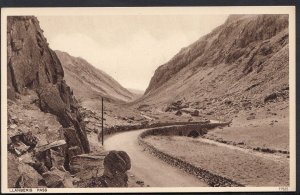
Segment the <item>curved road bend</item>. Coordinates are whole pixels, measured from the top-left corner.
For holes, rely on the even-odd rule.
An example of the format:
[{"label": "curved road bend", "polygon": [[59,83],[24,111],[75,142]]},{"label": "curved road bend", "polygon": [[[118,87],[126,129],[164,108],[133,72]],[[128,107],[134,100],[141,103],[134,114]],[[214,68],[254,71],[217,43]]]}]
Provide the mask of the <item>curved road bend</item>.
[{"label": "curved road bend", "polygon": [[138,135],[146,130],[145,129],[137,130],[124,132],[113,135],[107,138],[104,143],[105,150],[122,150],[127,152],[131,159],[132,166],[130,170],[131,173],[138,178],[139,178],[152,187],[195,187],[208,186],[205,182],[200,180],[194,176],[186,173],[184,171],[170,165],[145,151],[144,152],[142,147],[138,144]]}]

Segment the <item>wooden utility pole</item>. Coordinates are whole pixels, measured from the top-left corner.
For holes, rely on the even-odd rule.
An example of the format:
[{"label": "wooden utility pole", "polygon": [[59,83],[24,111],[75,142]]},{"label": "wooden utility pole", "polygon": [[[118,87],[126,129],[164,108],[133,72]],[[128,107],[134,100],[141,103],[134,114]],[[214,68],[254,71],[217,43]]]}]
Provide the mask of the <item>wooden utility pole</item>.
[{"label": "wooden utility pole", "polygon": [[103,125],[104,121],[104,108],[103,101],[104,103],[103,98],[102,96],[102,147],[104,144],[104,123]]}]

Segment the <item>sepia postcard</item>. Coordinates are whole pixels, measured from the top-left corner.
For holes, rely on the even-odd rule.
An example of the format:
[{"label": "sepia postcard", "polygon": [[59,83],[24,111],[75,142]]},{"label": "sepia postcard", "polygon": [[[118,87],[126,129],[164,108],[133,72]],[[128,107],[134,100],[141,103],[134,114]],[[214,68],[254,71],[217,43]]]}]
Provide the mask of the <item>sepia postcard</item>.
[{"label": "sepia postcard", "polygon": [[200,7],[107,7],[73,8],[1,8],[1,184],[3,193],[136,192],[217,192],[296,191],[296,178],[295,43],[295,6],[252,6]]}]

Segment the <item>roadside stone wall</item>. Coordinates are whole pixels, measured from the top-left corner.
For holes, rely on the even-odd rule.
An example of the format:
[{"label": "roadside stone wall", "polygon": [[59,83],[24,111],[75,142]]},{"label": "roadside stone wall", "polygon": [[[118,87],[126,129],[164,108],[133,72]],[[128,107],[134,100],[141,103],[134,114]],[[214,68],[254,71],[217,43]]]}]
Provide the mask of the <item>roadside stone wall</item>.
[{"label": "roadside stone wall", "polygon": [[149,135],[162,135],[169,136],[167,135],[189,136],[193,131],[198,132],[199,136],[202,136],[208,132],[209,130],[219,126],[226,126],[230,123],[198,123],[196,124],[175,125],[171,125],[162,127],[154,128],[148,130],[142,133],[141,136],[143,138]]},{"label": "roadside stone wall", "polygon": [[214,128],[220,126],[226,126],[230,124],[232,122],[214,123],[210,123],[209,121],[207,122],[174,122],[158,123],[146,124],[142,124],[126,126],[115,126],[108,128],[105,129],[104,134],[105,135],[107,135],[121,132],[125,131],[150,128],[162,127],[179,125],[183,125],[197,128],[197,127],[202,128],[209,128],[207,129]]},{"label": "roadside stone wall", "polygon": [[140,134],[138,138],[138,143],[142,146],[153,155],[173,166],[177,167],[183,170],[188,173],[193,175],[200,179],[205,181],[209,186],[216,187],[243,187],[244,185],[225,177],[220,176],[210,172],[204,169],[182,160],[161,151],[150,144],[143,139],[144,138],[150,135],[168,135],[172,134],[173,135],[185,129],[191,128],[204,129],[204,128],[209,129],[216,127],[220,125],[228,125],[228,123],[223,123],[219,124],[213,123],[214,124],[191,125],[182,126],[174,127],[167,127],[151,129],[147,130]]}]

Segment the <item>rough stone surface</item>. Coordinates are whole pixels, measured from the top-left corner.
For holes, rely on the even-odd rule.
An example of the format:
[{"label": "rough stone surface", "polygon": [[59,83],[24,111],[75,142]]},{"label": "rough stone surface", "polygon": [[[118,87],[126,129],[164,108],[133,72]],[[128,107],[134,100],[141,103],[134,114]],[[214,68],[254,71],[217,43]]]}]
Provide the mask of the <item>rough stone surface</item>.
[{"label": "rough stone surface", "polygon": [[50,170],[52,171],[45,172],[43,175],[43,180],[45,183],[47,187],[54,188],[72,188],[73,186],[72,179],[70,173],[66,172],[64,172],[56,168],[54,168]]},{"label": "rough stone surface", "polygon": [[37,148],[38,153],[39,152],[42,152],[48,150],[52,148],[55,148],[63,146],[67,143],[66,142],[65,140],[57,140],[59,141],[55,141],[51,143],[44,145],[41,146]]},{"label": "rough stone surface", "polygon": [[13,86],[15,91],[21,93],[25,91],[25,87],[32,88],[42,85],[46,83],[56,83],[63,79],[63,70],[61,65],[58,59],[53,51],[49,49],[46,39],[43,35],[43,31],[40,29],[38,20],[34,17],[28,16],[29,17],[23,16],[17,17],[13,17],[8,17],[7,34],[8,46],[8,67],[11,72],[11,80],[8,80],[8,84]]},{"label": "rough stone surface", "polygon": [[79,138],[78,134],[77,134],[75,129],[71,128],[65,128],[64,130],[63,128],[64,135],[65,141],[66,139],[67,146],[65,167],[69,170],[70,169],[69,165],[72,158],[74,156],[78,155],[82,153],[83,149],[81,146],[80,138]]},{"label": "rough stone surface", "polygon": [[108,155],[106,156],[104,160],[104,166],[106,171],[107,169],[111,173],[113,174],[117,172],[125,172],[131,168],[131,165],[130,158],[126,152],[122,151],[110,151]]},{"label": "rough stone surface", "polygon": [[12,188],[16,187],[21,188],[36,188],[39,186],[39,182],[42,178],[31,166],[21,161],[10,153],[8,153],[8,162],[7,160],[8,166],[8,187]]},{"label": "rough stone surface", "polygon": [[36,17],[30,16],[23,16],[17,17],[8,17],[7,33],[8,39],[7,45],[8,59],[8,98],[14,99],[17,93],[26,94],[28,88],[36,91],[38,94],[38,100],[41,110],[56,115],[63,127],[74,127],[80,139],[80,145],[85,153],[90,151],[89,145],[86,134],[84,125],[80,124],[82,118],[79,112],[77,102],[73,95],[73,92],[64,80],[64,72],[61,64],[55,53],[49,47],[46,39]]},{"label": "rough stone surface", "polygon": [[122,151],[111,151],[105,156],[103,164],[104,166],[104,171],[102,176],[98,177],[93,177],[84,181],[80,182],[79,187],[126,187],[128,186],[127,181],[128,183],[128,176],[126,172],[131,168],[131,165],[130,158],[126,152]]},{"label": "rough stone surface", "polygon": [[19,134],[12,137],[10,139],[8,146],[9,151],[19,156],[23,155],[24,153],[29,152],[33,150],[37,144],[38,140],[36,136],[33,135],[31,131],[28,132]]},{"label": "rough stone surface", "polygon": [[89,179],[93,177],[98,177],[102,175],[104,171],[104,167],[103,163],[104,159],[107,154],[107,152],[99,152],[101,153],[97,153],[83,154],[72,157],[70,164],[70,172],[75,175],[79,178],[85,180],[85,179]]}]

